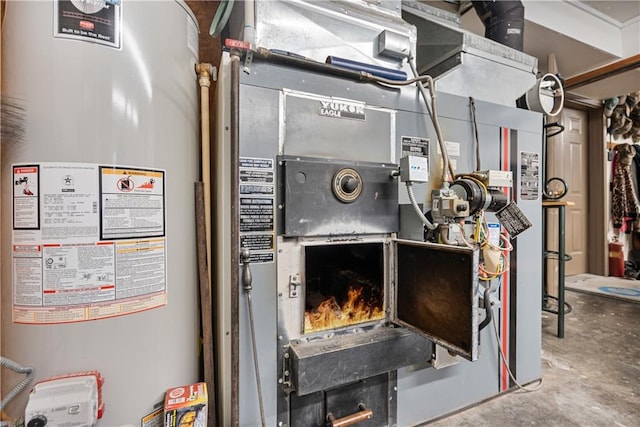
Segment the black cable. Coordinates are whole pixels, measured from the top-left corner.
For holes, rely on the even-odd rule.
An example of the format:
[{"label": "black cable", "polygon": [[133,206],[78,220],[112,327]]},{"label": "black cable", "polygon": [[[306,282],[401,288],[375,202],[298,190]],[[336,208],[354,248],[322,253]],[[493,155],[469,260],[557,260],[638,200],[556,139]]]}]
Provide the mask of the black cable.
[{"label": "black cable", "polygon": [[489,287],[484,290],[484,306],[486,313],[485,319],[480,323],[479,327],[479,331],[482,331],[485,327],[489,325],[492,320],[492,308],[490,300],[491,288]]},{"label": "black cable", "polygon": [[[553,307],[549,305],[547,305],[547,301],[548,299],[555,300],[557,305],[558,298],[554,296],[550,295],[545,295],[543,301],[543,311],[545,311],[554,314],[559,314],[558,309]],[[568,314],[572,312],[573,307],[568,302],[564,302],[565,309],[564,310],[564,314]]]},{"label": "black cable", "polygon": [[[564,125],[563,125],[558,122],[552,122],[554,123],[549,123],[544,125],[545,132],[546,138],[550,138],[560,134],[561,133],[562,133],[565,129]],[[550,134],[547,133],[547,130],[551,128],[558,128],[558,130]]]}]

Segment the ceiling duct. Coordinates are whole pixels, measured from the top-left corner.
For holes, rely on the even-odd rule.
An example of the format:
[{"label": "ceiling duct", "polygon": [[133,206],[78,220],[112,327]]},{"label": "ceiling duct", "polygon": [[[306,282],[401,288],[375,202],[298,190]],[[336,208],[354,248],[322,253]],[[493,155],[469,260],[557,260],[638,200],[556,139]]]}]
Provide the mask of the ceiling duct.
[{"label": "ceiling duct", "polygon": [[473,6],[485,27],[485,37],[512,48],[521,51],[523,50],[524,30],[524,7],[520,1],[472,1]]},{"label": "ceiling duct", "polygon": [[[438,91],[477,99],[509,106],[516,106],[516,99],[529,90],[536,82],[538,59],[513,48],[460,28],[460,16],[416,1],[402,0],[402,15],[403,19],[417,28],[416,63],[419,73],[431,75],[436,81]],[[496,21],[495,25],[502,26],[508,25]],[[497,29],[492,31],[498,33]]]}]

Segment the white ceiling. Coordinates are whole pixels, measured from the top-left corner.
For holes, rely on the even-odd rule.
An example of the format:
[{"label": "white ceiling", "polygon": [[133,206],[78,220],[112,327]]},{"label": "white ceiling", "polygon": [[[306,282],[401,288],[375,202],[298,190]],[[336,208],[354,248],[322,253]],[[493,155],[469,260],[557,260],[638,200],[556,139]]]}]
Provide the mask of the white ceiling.
[{"label": "white ceiling", "polygon": [[[640,1],[571,1],[567,0],[553,1],[522,1],[525,6],[525,30],[524,51],[539,59],[539,71],[544,72],[548,70],[547,59],[550,54],[555,54],[558,70],[563,77],[570,78],[636,55],[640,54]],[[640,90],[640,67],[633,70],[568,91],[578,96],[595,100],[600,100]],[[484,34],[484,27],[472,9],[462,16],[462,27],[478,34]]]},{"label": "white ceiling", "polygon": [[618,23],[623,24],[632,20],[640,15],[640,1],[634,0],[619,1],[611,0],[606,0],[604,1],[579,1],[585,6],[591,8],[617,21]]}]

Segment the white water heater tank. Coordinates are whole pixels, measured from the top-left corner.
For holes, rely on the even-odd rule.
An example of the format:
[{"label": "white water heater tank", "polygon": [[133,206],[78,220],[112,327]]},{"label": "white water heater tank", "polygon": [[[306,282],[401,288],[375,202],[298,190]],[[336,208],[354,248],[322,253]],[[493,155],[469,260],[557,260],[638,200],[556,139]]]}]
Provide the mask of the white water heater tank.
[{"label": "white water heater tank", "polygon": [[[198,87],[194,66],[197,62],[198,37],[197,20],[183,1],[78,0],[6,1],[2,29],[2,131],[1,355],[36,369],[36,381],[64,373],[98,370],[105,379],[101,397],[106,406],[100,426],[140,425],[169,388],[198,381],[198,291],[195,234],[194,183],[199,177],[198,110]],[[25,390],[3,410],[12,418],[23,417],[29,390]],[[2,397],[23,378],[10,372],[2,371]]]}]

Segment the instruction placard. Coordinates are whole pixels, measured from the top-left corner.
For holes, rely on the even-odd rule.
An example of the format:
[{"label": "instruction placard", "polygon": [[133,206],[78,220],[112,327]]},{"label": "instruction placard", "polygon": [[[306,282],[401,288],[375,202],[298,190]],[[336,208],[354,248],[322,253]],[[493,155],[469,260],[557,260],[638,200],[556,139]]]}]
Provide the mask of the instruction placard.
[{"label": "instruction placard", "polygon": [[539,196],[540,168],[539,154],[534,152],[525,152],[521,152],[520,177],[520,196],[521,200],[538,200]]},{"label": "instruction placard", "polygon": [[164,190],[164,171],[138,168],[128,168],[79,163],[41,163],[36,165],[13,165],[14,177],[14,217],[12,262],[13,266],[13,308],[14,322],[40,324],[86,321],[128,314],[161,306],[166,303],[166,256]]},{"label": "instruction placard", "polygon": [[512,202],[503,208],[495,214],[501,224],[508,232],[511,238],[515,238],[519,234],[531,227],[532,227],[532,224],[516,203]]},{"label": "instruction placard", "polygon": [[239,175],[240,203],[240,233],[241,247],[250,249],[250,263],[267,263],[274,262],[275,246],[275,175],[273,159],[242,157],[240,161]]},{"label": "instruction placard", "polygon": [[402,148],[402,158],[410,155],[415,156],[419,156],[429,158],[429,144],[430,140],[426,138],[416,137],[402,136],[401,140]]},{"label": "instruction placard", "polygon": [[95,43],[117,48],[121,48],[121,29],[122,13],[121,0],[54,0],[54,36],[58,38],[66,38]]},{"label": "instruction placard", "polygon": [[130,168],[105,167],[101,165],[100,170],[101,182],[101,239],[110,239],[134,238],[142,236],[148,237],[165,235],[164,212],[164,171]]},{"label": "instruction placard", "polygon": [[39,187],[39,165],[25,165],[13,168],[13,229],[37,230],[40,225],[40,212],[38,203]]}]

